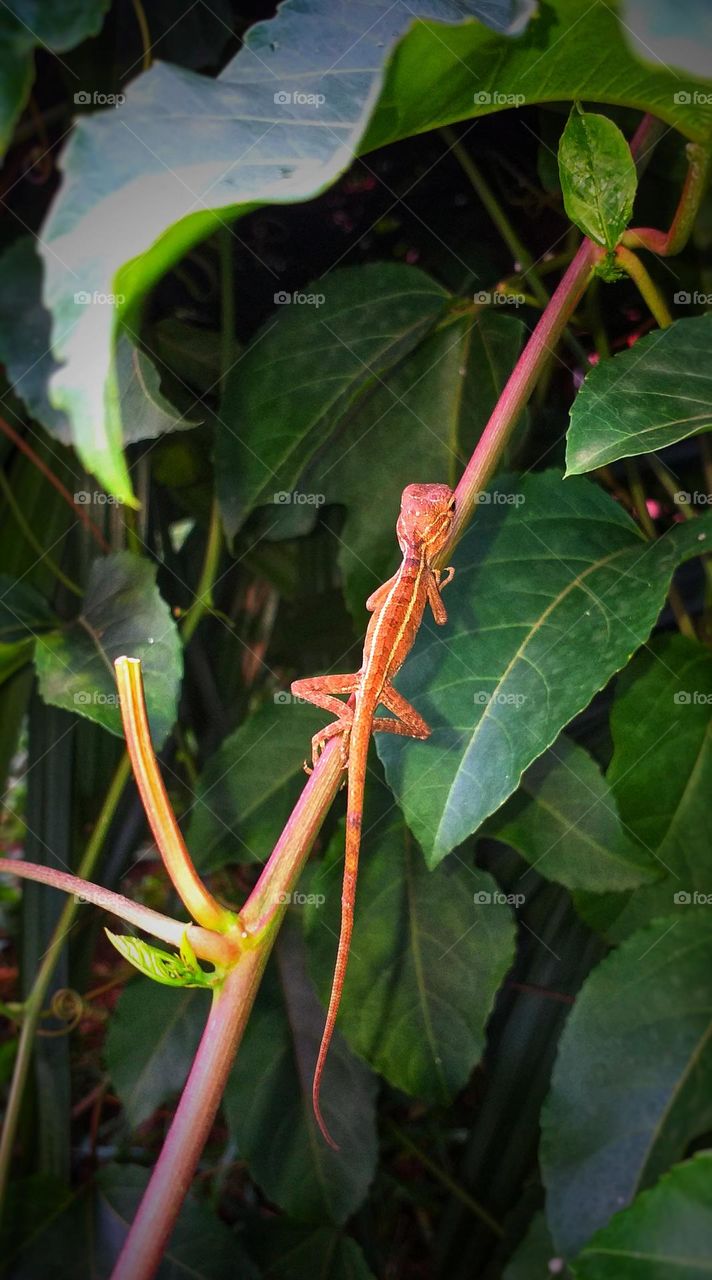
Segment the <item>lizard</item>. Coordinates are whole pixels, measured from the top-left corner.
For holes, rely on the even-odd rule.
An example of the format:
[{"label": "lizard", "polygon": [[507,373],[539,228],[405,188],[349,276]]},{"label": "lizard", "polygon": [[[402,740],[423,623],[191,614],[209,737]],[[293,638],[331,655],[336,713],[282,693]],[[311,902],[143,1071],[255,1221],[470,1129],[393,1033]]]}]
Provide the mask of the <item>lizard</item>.
[{"label": "lizard", "polygon": [[[440,594],[454,576],[454,568],[434,569],[434,562],[447,543],[454,519],[455,495],[446,484],[411,484],[404,489],[395,533],[403,556],[398,571],[371,594],[365,606],[372,615],[366,633],[360,671],[345,675],[325,675],[293,681],[291,693],[338,717],[312,738],[312,761],[315,766],[327,740],[341,734],[342,759],[347,770],[347,809],[340,934],[327,1014],[313,1078],[312,1100],[315,1119],[326,1142],[335,1150],[339,1149],[328,1130],[320,1108],[321,1082],[342,995],[352,932],[361,834],[367,758],[371,732],[384,732],[421,739],[428,738],[431,729],[412,705],[394,687],[392,681],[412,648],[428,603],[438,626],[448,619]],[[392,717],[376,716],[379,704],[392,713]],[[343,703],[338,695],[348,695],[348,701]]]}]

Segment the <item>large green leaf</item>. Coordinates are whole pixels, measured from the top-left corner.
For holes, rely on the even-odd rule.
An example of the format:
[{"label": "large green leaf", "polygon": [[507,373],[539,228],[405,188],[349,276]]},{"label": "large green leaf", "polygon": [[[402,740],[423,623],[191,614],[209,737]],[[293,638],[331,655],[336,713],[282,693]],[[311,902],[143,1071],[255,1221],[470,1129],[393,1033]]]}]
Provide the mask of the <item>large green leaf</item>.
[{"label": "large green leaf", "polygon": [[678,321],[665,330],[654,332],[639,340],[633,348],[612,359],[601,362],[590,371],[573,403],[567,441],[567,474],[578,474],[625,457],[646,453],[709,430],[712,425],[712,373],[709,368],[712,348],[712,314]]},{"label": "large green leaf", "polygon": [[179,1092],[185,1081],[209,1012],[210,1001],[203,992],[165,988],[142,977],[127,983],[110,1021],[105,1048],[106,1063],[113,1086],[121,1100],[128,1121],[133,1128],[149,1117],[157,1107]]},{"label": "large green leaf", "polygon": [[[81,119],[64,157],[65,179],[42,236],[47,271],[46,295],[53,314],[55,357],[63,363],[54,378],[54,402],[71,416],[73,438],[84,462],[120,499],[131,500],[131,488],[121,450],[123,436],[110,356],[118,313],[132,323],[147,289],[193,245],[227,219],[263,203],[286,203],[308,199],[335,181],[355,154],[451,121],[490,113],[513,103],[590,98],[649,109],[693,138],[704,138],[712,126],[712,106],[674,102],[675,74],[641,66],[626,48],[615,14],[602,4],[591,7],[583,0],[551,0],[544,16],[515,41],[502,32],[521,32],[532,10],[529,0],[513,5],[497,0],[482,4],[460,0],[420,0],[416,8],[360,0],[338,8],[324,0],[282,5],[274,19],[251,28],[242,49],[215,80],[159,63],[129,86],[125,107]],[[121,298],[120,303],[78,308],[73,299],[77,290]],[[581,48],[606,48],[604,59],[582,59]],[[399,38],[400,44],[383,85],[387,60]]]},{"label": "large green leaf", "polygon": [[712,937],[708,911],[692,911],[684,921],[670,917],[634,934],[594,970],[581,990],[562,1035],[550,1093],[542,1114],[541,1164],[547,1192],[547,1218],[556,1247],[571,1257],[620,1207],[627,1204],[684,1153],[689,1142],[707,1131],[712,1123]]},{"label": "large green leaf", "polygon": [[493,308],[474,314],[472,306],[453,298],[450,312],[403,360],[379,378],[377,385],[355,403],[300,479],[300,489],[321,494],[326,502],[342,503],[348,512],[340,533],[339,556],[347,600],[359,623],[365,619],[365,601],[372,590],[394,572],[401,557],[394,530],[404,483],[444,480],[456,484],[460,461],[470,456],[517,358],[525,332],[522,322]]},{"label": "large green leaf", "polygon": [[312,1110],[311,1083],[325,1016],[307,977],[296,931],[283,927],[277,947],[277,960],[266,973],[225,1093],[225,1109],[230,1128],[253,1176],[268,1196],[293,1217],[308,1222],[344,1222],[364,1199],[375,1170],[377,1151],[374,1110],[375,1079],[349,1052],[338,1033],[331,1048],[322,1086],[322,1109],[327,1123],[341,1150],[331,1150],[317,1129]]},{"label": "large green leaf", "polygon": [[350,415],[356,396],[369,397],[384,372],[405,356],[445,314],[450,295],[422,271],[401,264],[370,264],[341,271],[305,289],[304,297],[322,297],[321,305],[284,305],[276,318],[270,318],[228,380],[221,408],[222,429],[218,434],[216,452],[217,482],[226,529],[232,534],[255,503],[287,498],[305,464],[344,417]]},{"label": "large green leaf", "polygon": [[[593,892],[630,889],[660,877],[662,867],[627,831],[619,815],[611,789],[596,763],[584,749],[562,735],[553,747],[532,764],[523,777],[519,790],[485,826],[483,833],[510,844],[543,876],[573,889],[583,889]],[[521,879],[522,892],[526,890],[526,873]]]},{"label": "large green leaf", "polygon": [[52,630],[58,625],[58,620],[45,597],[24,579],[17,579],[8,574],[1,573],[0,578],[0,642],[3,649],[27,638]]},{"label": "large green leaf", "polygon": [[[4,153],[11,139],[14,127],[28,100],[34,78],[34,54],[37,47],[60,53],[67,51],[87,37],[98,34],[111,0],[72,0],[59,6],[31,0],[7,0],[0,13],[0,153]],[[81,92],[82,85],[72,71],[74,90]]]},{"label": "large green leaf", "polygon": [[554,1251],[544,1212],[538,1212],[534,1216],[524,1238],[505,1268],[503,1274],[503,1280],[550,1280],[552,1275],[559,1275],[565,1280],[567,1273],[554,1270],[550,1263],[554,1262]]},{"label": "large green leaf", "polygon": [[[81,1280],[109,1280],[148,1181],[149,1170],[123,1163],[102,1168],[94,1182],[84,1185],[61,1212],[48,1213],[44,1219],[35,1220],[35,1230],[17,1254],[12,1257],[11,1280]],[[256,1280],[257,1273],[234,1234],[204,1203],[189,1197],[182,1206],[179,1218],[156,1275],[156,1280],[233,1280],[238,1273],[241,1280]]]},{"label": "large green leaf", "polygon": [[712,1276],[712,1151],[700,1151],[689,1161],[672,1168],[655,1187],[641,1194],[634,1204],[621,1212],[587,1244],[573,1264],[573,1274],[576,1280],[696,1280],[705,1275]]},{"label": "large green leaf", "polygon": [[[58,367],[52,355],[50,338],[51,316],[41,300],[42,264],[34,237],[21,237],[5,251],[0,259],[0,358],[13,391],[23,401],[32,417],[62,444],[70,444],[72,438],[70,424],[65,414],[50,403],[48,391],[50,379]],[[163,433],[194,425],[193,419],[180,414],[161,392],[159,374],[151,359],[131,340],[125,331],[118,338],[116,353],[116,369],[125,443],[154,438]],[[18,308],[18,296],[22,297],[23,305]],[[88,301],[84,304],[88,309],[95,305]]]},{"label": "large green leaf", "polygon": [[308,1228],[279,1218],[272,1217],[253,1225],[248,1236],[248,1246],[251,1253],[261,1265],[264,1280],[314,1280],[315,1275],[320,1280],[374,1280],[373,1274],[367,1265],[360,1247],[354,1239],[333,1227]]},{"label": "large green leaf", "polygon": [[572,112],[561,136],[558,153],[559,172],[565,208],[569,217],[585,234],[610,251],[615,248],[631,217],[637,182],[636,166],[626,139],[616,124],[602,114],[583,112],[577,106]]},{"label": "large green leaf", "polygon": [[[490,875],[461,861],[429,873],[404,824],[387,800],[387,795],[367,807],[363,856],[359,877],[355,932],[338,1023],[350,1044],[396,1087],[432,1102],[447,1104],[462,1087],[484,1051],[486,1025],[499,987],[514,958],[515,931],[511,908]],[[311,959],[324,998],[328,997],[339,927],[343,862],[343,833],[341,829],[318,873],[309,883],[309,896],[325,900],[312,908],[309,932]]]},{"label": "large green leaf", "polygon": [[226,864],[264,861],[278,838],[306,780],[303,768],[304,759],[311,759],[311,737],[324,723],[323,714],[312,707],[297,704],[288,692],[277,692],[272,706],[263,707],[226,738],[200,774],[186,837],[195,863],[201,872],[213,871]]},{"label": "large green leaf", "polygon": [[712,851],[706,818],[712,787],[712,654],[700,645],[679,635],[659,635],[633,662],[620,678],[611,716],[614,752],[606,779],[629,831],[657,862],[664,876],[655,885],[643,886],[630,895],[608,895],[595,900],[579,895],[576,902],[584,918],[616,941],[657,915],[686,914],[695,902],[712,902]]},{"label": "large green leaf", "polygon": [[661,608],[672,572],[678,563],[702,551],[712,531],[712,518],[675,527],[657,542],[647,544],[627,514],[600,488],[580,479],[562,480],[556,472],[496,480],[454,557],[457,577],[445,596],[450,619],[441,634],[426,618],[413,652],[397,682],[399,690],[415,703],[434,731],[422,744],[382,734],[377,742],[390,784],[432,866],[470,834],[516,790],[522,774],[648,636]]},{"label": "large green leaf", "polygon": [[175,622],[156,585],[156,565],[128,552],[119,552],[93,562],[80,614],[72,623],[38,638],[35,659],[43,700],[92,719],[118,735],[123,732],[112,661],[123,655],[141,659],[149,721],[155,746],[160,749],[175,721],[183,668],[182,647]]}]

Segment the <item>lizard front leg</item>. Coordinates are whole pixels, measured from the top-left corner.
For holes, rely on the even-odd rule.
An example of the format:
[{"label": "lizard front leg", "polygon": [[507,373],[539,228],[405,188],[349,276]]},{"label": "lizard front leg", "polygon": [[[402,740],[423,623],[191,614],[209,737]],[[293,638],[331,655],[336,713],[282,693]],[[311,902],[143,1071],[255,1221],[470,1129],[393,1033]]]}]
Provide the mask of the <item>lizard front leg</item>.
[{"label": "lizard front leg", "polygon": [[[341,734],[346,735],[345,743],[347,743],[347,732],[350,728],[353,717],[353,710],[336,695],[349,695],[357,691],[359,683],[359,673],[344,675],[330,675],[313,677],[294,681],[291,686],[292,694],[333,714],[338,719],[315,734],[312,739],[312,764],[316,765],[324,745],[331,737]],[[341,753],[345,764],[346,754],[345,748]]]},{"label": "lizard front leg", "polygon": [[441,592],[452,580],[454,576],[454,570],[451,566],[444,570],[431,570],[427,580],[427,596],[435,621],[439,625],[444,625],[447,620],[447,612],[441,598]]}]

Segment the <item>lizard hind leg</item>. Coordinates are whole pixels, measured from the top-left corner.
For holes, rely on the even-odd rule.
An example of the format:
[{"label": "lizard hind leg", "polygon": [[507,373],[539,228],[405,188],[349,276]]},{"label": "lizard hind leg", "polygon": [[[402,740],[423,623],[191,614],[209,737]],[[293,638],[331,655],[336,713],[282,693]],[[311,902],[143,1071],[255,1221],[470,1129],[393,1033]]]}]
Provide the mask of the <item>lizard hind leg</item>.
[{"label": "lizard hind leg", "polygon": [[[353,709],[346,703],[342,702],[337,695],[350,695],[358,690],[359,680],[359,673],[351,673],[346,675],[329,675],[313,677],[295,681],[291,685],[291,694],[335,715],[336,720],[315,734],[312,739],[312,767],[315,766],[326,742],[333,736],[344,735],[342,753],[342,757],[345,761],[348,745],[348,735],[353,717]],[[310,774],[311,768],[305,764],[306,771]]]}]

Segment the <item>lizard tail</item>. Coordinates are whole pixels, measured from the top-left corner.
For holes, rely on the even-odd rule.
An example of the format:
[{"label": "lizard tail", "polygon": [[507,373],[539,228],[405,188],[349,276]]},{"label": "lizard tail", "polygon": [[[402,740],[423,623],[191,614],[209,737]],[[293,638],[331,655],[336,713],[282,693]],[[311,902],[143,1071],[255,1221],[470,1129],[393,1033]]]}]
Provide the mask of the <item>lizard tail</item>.
[{"label": "lizard tail", "polygon": [[332,1149],[339,1150],[338,1145],[331,1136],[322,1115],[320,1104],[320,1092],[323,1073],[335,1026],[344,985],[352,932],[361,836],[363,799],[365,786],[366,763],[370,737],[370,717],[360,718],[357,714],[351,730],[349,756],[348,794],[340,935],[328,1009],[313,1080],[312,1096],[314,1115],[323,1137]]}]

